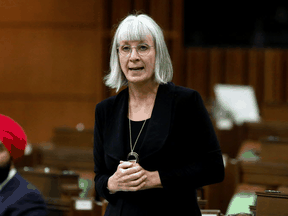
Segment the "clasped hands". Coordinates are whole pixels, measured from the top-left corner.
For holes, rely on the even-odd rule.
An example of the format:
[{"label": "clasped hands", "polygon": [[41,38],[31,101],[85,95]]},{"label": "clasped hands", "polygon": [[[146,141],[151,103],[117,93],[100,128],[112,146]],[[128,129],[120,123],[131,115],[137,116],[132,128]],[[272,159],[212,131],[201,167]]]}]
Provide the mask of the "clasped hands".
[{"label": "clasped hands", "polygon": [[162,187],[161,182],[158,171],[153,171],[151,172],[144,169],[137,163],[135,162],[124,161],[120,161],[120,163],[117,168],[116,172],[109,178],[108,182],[107,187],[110,192],[111,193],[115,193],[118,191],[136,191],[154,188],[160,188]]}]

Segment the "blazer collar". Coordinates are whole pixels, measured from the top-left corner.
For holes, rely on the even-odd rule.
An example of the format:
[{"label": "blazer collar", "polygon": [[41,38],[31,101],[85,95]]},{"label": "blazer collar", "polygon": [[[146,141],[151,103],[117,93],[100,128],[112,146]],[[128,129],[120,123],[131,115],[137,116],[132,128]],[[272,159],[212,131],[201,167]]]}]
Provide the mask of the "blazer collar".
[{"label": "blazer collar", "polygon": [[[138,153],[140,161],[149,156],[155,153],[161,149],[165,142],[169,133],[171,121],[172,108],[174,88],[176,86],[171,82],[167,84],[161,84],[158,89],[156,97],[154,106],[151,117],[144,139],[143,143],[140,148]],[[108,129],[105,134],[105,137],[107,140],[104,145],[105,151],[107,154],[117,160],[126,160],[125,149],[127,148],[124,146],[130,143],[125,143],[125,139],[126,131],[125,123],[127,119],[128,107],[128,88],[126,88],[117,95],[112,109],[113,111],[108,125]]]}]

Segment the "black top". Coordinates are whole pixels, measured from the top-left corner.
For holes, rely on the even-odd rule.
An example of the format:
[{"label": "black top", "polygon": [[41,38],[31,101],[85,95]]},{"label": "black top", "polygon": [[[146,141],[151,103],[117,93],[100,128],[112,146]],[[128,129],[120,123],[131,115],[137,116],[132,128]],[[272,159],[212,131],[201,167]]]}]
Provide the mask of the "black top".
[{"label": "black top", "polygon": [[[134,147],[135,143],[136,140],[143,125],[145,120],[141,121],[134,121],[130,120],[131,122],[131,130],[132,144],[132,148]],[[150,119],[151,118],[147,119],[143,129],[138,140],[134,149],[134,153],[135,152],[139,154],[139,150],[143,144],[143,142],[149,123]],[[127,130],[126,137],[127,144],[126,147],[126,154],[128,155],[131,151],[130,142],[129,123],[129,118],[127,118],[126,125],[126,132]],[[139,157],[141,157],[140,154]]]}]

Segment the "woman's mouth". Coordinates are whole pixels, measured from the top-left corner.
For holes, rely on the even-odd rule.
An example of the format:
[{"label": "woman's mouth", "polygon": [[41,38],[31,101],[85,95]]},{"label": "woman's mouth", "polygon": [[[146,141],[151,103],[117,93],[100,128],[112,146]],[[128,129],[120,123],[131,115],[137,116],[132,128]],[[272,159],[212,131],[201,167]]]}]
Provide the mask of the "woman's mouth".
[{"label": "woman's mouth", "polygon": [[129,70],[138,71],[140,71],[144,69],[144,67],[135,67],[133,68],[129,68]]}]

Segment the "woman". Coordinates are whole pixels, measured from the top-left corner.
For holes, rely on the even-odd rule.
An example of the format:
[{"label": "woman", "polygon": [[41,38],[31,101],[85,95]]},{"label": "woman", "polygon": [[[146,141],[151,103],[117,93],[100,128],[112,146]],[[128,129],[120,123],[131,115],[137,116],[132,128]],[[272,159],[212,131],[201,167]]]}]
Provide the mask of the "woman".
[{"label": "woman", "polygon": [[119,91],[122,86],[129,86],[117,95],[109,98],[97,104],[95,114],[94,150],[95,174],[95,185],[97,193],[109,202],[105,215],[141,216],[164,215],[201,215],[197,202],[196,188],[213,183],[221,182],[225,176],[221,151],[211,122],[200,95],[197,91],[175,85],[171,82],[173,73],[171,62],[161,29],[148,15],[141,15],[130,15],[121,22],[116,32],[113,40],[110,63],[110,73],[105,77],[106,85]]}]

